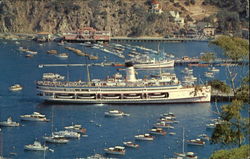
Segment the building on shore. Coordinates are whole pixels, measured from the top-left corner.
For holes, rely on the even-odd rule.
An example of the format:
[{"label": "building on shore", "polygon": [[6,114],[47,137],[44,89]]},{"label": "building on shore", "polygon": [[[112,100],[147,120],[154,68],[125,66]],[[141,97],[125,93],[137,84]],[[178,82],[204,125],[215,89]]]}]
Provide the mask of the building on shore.
[{"label": "building on shore", "polygon": [[156,0],[152,0],[151,3],[151,8],[149,10],[150,13],[159,14],[163,13],[162,9],[159,2]]},{"label": "building on shore", "polygon": [[38,32],[35,37],[34,40],[40,42],[47,42],[53,40],[52,37],[52,33],[48,32]]},{"label": "building on shore", "polygon": [[64,41],[73,42],[96,42],[98,41],[109,42],[110,40],[111,33],[108,31],[98,31],[95,29],[91,27],[85,27],[81,29],[79,29],[79,30],[67,33],[64,34],[63,39]]},{"label": "building on shore", "polygon": [[210,25],[206,25],[203,29],[203,34],[208,37],[215,36],[215,32],[216,28]]},{"label": "building on shore", "polygon": [[183,27],[185,24],[184,18],[182,17],[180,17],[180,15],[178,11],[174,12],[176,11],[172,11],[168,12],[170,13],[170,20],[176,23],[181,27]]}]

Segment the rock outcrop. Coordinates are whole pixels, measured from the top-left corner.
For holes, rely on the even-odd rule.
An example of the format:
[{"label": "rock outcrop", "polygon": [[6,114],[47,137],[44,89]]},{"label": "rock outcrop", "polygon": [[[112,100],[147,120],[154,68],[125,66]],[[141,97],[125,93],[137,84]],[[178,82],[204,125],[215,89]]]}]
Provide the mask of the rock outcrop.
[{"label": "rock outcrop", "polygon": [[146,0],[87,0],[14,0],[0,0],[0,32],[25,33],[34,33],[43,31],[55,33],[62,33],[76,30],[83,27],[93,27],[99,30],[110,30],[113,36],[163,36],[168,33],[172,33],[179,29],[178,25],[171,22],[170,23],[167,11],[160,15],[153,14],[148,12],[150,5]]}]

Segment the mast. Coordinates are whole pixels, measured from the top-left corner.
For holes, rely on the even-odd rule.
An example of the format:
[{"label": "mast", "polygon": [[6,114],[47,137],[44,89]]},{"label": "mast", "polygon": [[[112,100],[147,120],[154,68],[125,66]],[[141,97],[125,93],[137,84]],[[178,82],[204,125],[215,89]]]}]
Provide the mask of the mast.
[{"label": "mast", "polygon": [[184,145],[185,147],[184,142],[185,142],[184,137],[184,126],[183,128],[183,133],[182,146],[182,150],[183,152],[181,153],[185,154],[185,150],[183,149],[185,148]]},{"label": "mast", "polygon": [[89,85],[90,87],[90,74],[88,66],[88,63],[86,66],[87,74],[88,87]]}]

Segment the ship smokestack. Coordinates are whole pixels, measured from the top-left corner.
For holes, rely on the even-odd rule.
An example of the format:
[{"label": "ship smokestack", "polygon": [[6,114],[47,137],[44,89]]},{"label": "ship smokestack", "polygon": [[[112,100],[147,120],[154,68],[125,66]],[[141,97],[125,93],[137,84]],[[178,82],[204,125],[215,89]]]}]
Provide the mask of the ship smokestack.
[{"label": "ship smokestack", "polygon": [[126,63],[125,64],[126,68],[127,66],[126,71],[126,80],[129,82],[135,82],[136,80],[135,71],[132,63],[130,62]]}]

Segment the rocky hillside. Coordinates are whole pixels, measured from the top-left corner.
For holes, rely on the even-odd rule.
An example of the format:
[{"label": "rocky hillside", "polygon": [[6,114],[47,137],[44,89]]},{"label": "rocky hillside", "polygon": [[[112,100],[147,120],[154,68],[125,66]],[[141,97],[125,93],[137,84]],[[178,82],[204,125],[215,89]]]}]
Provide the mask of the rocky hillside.
[{"label": "rocky hillside", "polygon": [[[169,16],[168,12],[171,10],[180,11],[182,17],[186,17],[197,13],[190,11],[188,7],[185,8],[181,0],[178,4],[173,0],[168,1],[168,0],[160,2],[162,6],[164,13],[160,15],[156,15],[148,12],[150,5],[150,1],[144,0],[68,0],[0,0],[0,32],[33,33],[43,31],[55,33],[60,33],[75,30],[87,26],[95,27],[98,30],[110,30],[113,36],[163,36],[179,29],[179,26],[169,21]],[[198,19],[202,19],[208,12],[203,14],[199,14]],[[200,5],[196,5],[196,9],[199,8]]]}]

